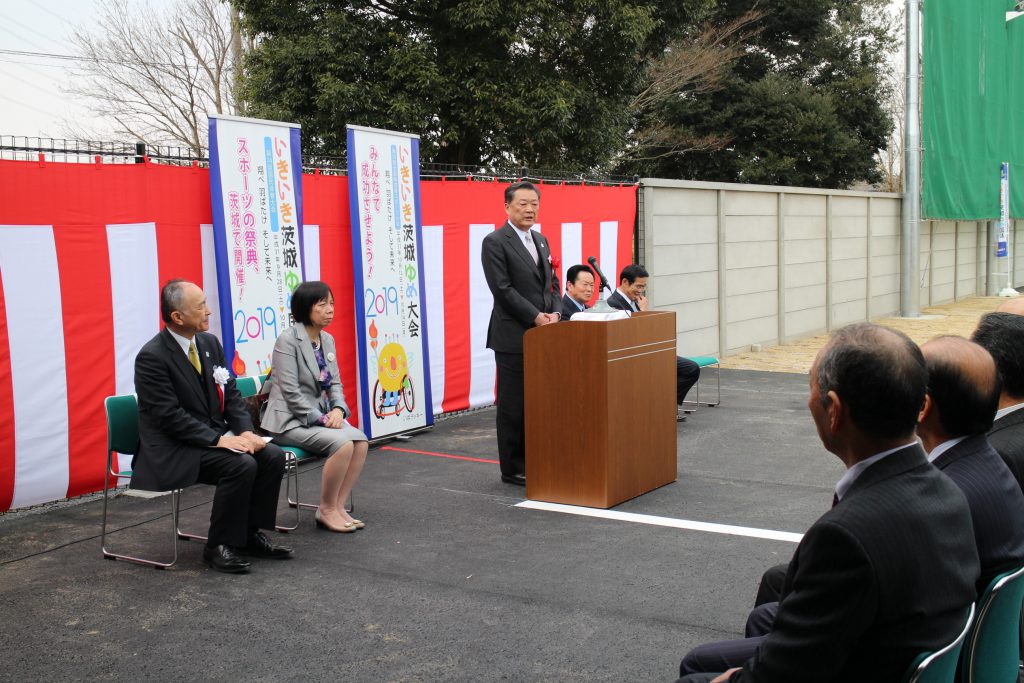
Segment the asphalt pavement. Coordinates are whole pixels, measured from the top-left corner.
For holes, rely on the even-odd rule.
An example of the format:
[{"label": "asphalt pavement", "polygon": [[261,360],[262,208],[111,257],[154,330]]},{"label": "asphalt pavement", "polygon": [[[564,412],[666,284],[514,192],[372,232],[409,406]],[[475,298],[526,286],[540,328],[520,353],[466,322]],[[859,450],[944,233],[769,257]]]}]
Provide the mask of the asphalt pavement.
[{"label": "asphalt pavement", "polygon": [[[740,636],[762,570],[790,558],[795,543],[732,533],[718,527],[706,531],[521,508],[525,490],[499,481],[492,408],[441,420],[430,432],[372,449],[355,495],[356,515],[368,525],[357,533],[335,534],[314,528],[311,511],[302,511],[298,530],[272,537],[295,548],[294,560],[255,560],[250,575],[223,575],[203,566],[200,543],[182,543],[178,564],[165,571],[102,559],[98,540],[103,502],[96,497],[0,516],[0,680],[388,681],[673,681],[680,658],[690,647],[710,640]],[[725,369],[720,407],[703,407],[678,426],[678,481],[614,508],[664,518],[801,534],[828,506],[843,465],[821,448],[806,407],[807,375]],[[111,547],[165,557],[170,551],[169,496],[147,499],[121,495],[111,502]],[[197,485],[184,493],[182,528],[204,534],[213,488]],[[301,471],[303,498],[315,499],[320,470],[315,462]],[[280,522],[292,516],[282,497]]]}]

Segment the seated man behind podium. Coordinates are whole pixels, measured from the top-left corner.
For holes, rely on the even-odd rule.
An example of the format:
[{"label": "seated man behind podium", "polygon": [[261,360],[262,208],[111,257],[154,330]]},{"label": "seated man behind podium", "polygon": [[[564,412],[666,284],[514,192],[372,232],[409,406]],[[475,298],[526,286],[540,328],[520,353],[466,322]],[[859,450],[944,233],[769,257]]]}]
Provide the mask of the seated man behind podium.
[{"label": "seated man behind podium", "polygon": [[249,563],[237,553],[259,557],[280,558],[291,556],[292,549],[273,544],[259,529],[273,529],[285,459],[281,449],[253,434],[253,425],[235,383],[227,371],[223,348],[216,337],[208,333],[210,312],[203,291],[193,283],[178,279],[169,281],[161,290],[161,315],[167,326],[141,348],[135,363],[135,380],[139,409],[139,449],[133,463],[132,488],[158,491],[185,487],[198,482],[216,486],[204,561],[218,572],[239,573],[249,570]]},{"label": "seated man behind podium", "polygon": [[[983,347],[994,357],[1001,379],[1002,387],[994,422],[988,433],[989,442],[1007,464],[1020,486],[1024,491],[1024,316],[1002,310],[1014,310],[1004,304],[997,312],[984,315],[971,339]],[[1011,300],[1016,304],[1024,304],[1024,298]]]},{"label": "seated man behind podium", "polygon": [[974,601],[979,568],[970,512],[963,492],[928,462],[913,433],[924,400],[928,374],[920,349],[903,334],[864,322],[838,330],[819,353],[811,370],[808,406],[823,445],[846,465],[847,471],[836,485],[833,508],[816,521],[803,537],[788,567],[778,612],[771,631],[745,665],[722,674],[690,674],[679,680],[687,682],[831,682],[900,681],[918,653],[933,651],[952,641],[963,627],[969,605]]},{"label": "seated man behind podium", "polygon": [[568,320],[575,313],[584,311],[589,308],[587,304],[592,297],[595,283],[594,272],[586,265],[578,264],[569,268],[566,275],[566,289],[561,302],[561,317],[563,321]]},{"label": "seated man behind podium", "polygon": [[[631,264],[623,268],[620,274],[619,286],[614,293],[608,297],[607,302],[612,308],[636,312],[649,310],[649,302],[645,294],[649,274],[641,265]],[[682,405],[689,390],[700,378],[700,367],[694,362],[686,358],[676,356],[677,372],[677,405]]]}]

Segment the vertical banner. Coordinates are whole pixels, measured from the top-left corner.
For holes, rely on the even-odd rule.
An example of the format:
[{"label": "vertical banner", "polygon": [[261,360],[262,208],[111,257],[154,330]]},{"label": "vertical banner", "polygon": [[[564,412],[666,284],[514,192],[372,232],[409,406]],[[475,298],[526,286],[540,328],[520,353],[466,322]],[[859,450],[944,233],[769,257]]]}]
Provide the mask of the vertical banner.
[{"label": "vertical banner", "polygon": [[1009,169],[1009,164],[1005,162],[1001,163],[1000,178],[1000,216],[997,235],[997,247],[996,256],[1000,258],[1006,257],[1008,253],[1007,249],[1009,228],[1009,181],[1008,177]]},{"label": "vertical banner", "polygon": [[418,146],[418,136],[349,125],[347,129],[349,199],[354,270],[361,426],[369,438],[380,438],[425,426],[433,423],[426,321],[423,291],[423,263]]},{"label": "vertical banner", "polygon": [[277,336],[292,323],[290,311],[291,294],[303,279],[301,222],[302,214],[300,129],[299,125],[217,115],[211,115],[209,122],[210,178],[218,293],[223,344],[230,368],[236,376],[260,376],[269,370],[273,349]]}]

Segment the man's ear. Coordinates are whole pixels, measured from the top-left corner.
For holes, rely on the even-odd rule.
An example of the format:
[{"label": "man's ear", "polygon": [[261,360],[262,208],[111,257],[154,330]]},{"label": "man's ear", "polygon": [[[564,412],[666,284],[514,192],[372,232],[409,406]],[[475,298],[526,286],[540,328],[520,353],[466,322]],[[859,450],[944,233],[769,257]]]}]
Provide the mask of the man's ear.
[{"label": "man's ear", "polygon": [[834,434],[838,432],[840,427],[848,418],[848,408],[836,392],[833,390],[827,393],[826,398],[828,402],[826,410],[830,432]]},{"label": "man's ear", "polygon": [[919,412],[917,421],[920,425],[935,411],[935,405],[930,396],[931,395],[926,392],[924,402],[920,411]]}]

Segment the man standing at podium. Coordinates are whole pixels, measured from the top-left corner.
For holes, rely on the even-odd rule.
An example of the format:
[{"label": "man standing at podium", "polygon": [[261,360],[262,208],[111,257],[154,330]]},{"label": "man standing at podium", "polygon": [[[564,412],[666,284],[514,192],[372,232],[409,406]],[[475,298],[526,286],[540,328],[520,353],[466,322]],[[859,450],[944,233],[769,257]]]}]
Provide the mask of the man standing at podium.
[{"label": "man standing at podium", "polygon": [[494,351],[497,370],[497,405],[496,424],[501,477],[503,482],[525,486],[525,455],[523,335],[529,328],[559,321],[557,285],[552,279],[550,249],[543,235],[530,229],[536,222],[539,206],[540,192],[533,184],[525,181],[510,185],[505,189],[504,198],[508,220],[502,227],[486,236],[482,243],[482,266],[494,303],[487,334],[487,347]]},{"label": "man standing at podium", "polygon": [[[616,309],[637,312],[649,310],[649,302],[646,296],[646,287],[649,274],[646,269],[637,264],[631,264],[624,267],[620,274],[619,285],[615,292],[607,299],[608,305]],[[677,372],[677,405],[682,405],[689,390],[700,378],[700,367],[691,359],[676,356]],[[679,415],[678,420],[686,419]]]}]

